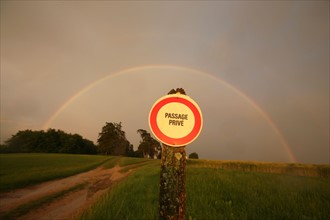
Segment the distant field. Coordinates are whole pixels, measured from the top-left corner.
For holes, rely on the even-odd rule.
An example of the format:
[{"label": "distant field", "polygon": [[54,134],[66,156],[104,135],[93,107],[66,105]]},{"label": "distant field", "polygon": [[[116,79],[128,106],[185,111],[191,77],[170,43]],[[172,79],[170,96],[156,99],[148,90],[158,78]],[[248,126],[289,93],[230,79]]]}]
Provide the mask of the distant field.
[{"label": "distant field", "polygon": [[56,154],[0,154],[0,192],[35,184],[53,179],[65,177],[89,170],[94,168],[105,162],[110,157],[103,156]]},{"label": "distant field", "polygon": [[[328,165],[278,164],[251,162],[225,161],[187,160],[187,179],[186,183],[187,199],[187,219],[275,219],[330,219],[330,179],[328,175],[330,167]],[[52,179],[71,175],[91,169],[102,164],[107,169],[118,165],[122,167],[123,172],[134,169],[130,175],[110,189],[92,208],[85,211],[80,218],[85,220],[96,219],[158,219],[159,177],[160,161],[135,158],[55,154],[9,154],[0,156],[0,186],[2,191]]]},{"label": "distant field", "polygon": [[194,167],[216,168],[228,170],[236,170],[254,172],[273,173],[282,174],[286,174],[299,176],[322,177],[330,177],[330,165],[303,164],[295,163],[275,163],[267,162],[245,161],[228,161],[206,160],[188,160],[189,166]]}]

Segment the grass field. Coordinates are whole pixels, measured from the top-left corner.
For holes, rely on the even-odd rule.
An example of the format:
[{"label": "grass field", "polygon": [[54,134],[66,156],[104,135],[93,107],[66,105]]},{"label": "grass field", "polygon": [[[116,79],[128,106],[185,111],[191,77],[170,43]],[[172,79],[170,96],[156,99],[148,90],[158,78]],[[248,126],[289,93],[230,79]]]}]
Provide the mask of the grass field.
[{"label": "grass field", "polygon": [[[283,174],[262,173],[256,172],[247,172],[236,170],[226,170],[222,168],[206,167],[205,161],[198,166],[198,162],[189,160],[187,168],[187,180],[186,184],[187,196],[187,219],[307,219],[329,219],[330,215],[330,182],[329,178],[317,177],[306,177]],[[114,219],[158,219],[159,173],[159,162],[156,161],[145,164],[123,182],[116,186],[107,194],[91,209],[80,218],[85,220],[98,219]]]},{"label": "grass field", "polygon": [[159,174],[160,160],[150,160],[123,181],[114,187],[111,191],[101,198],[101,201],[97,203],[94,207],[84,214],[83,213],[82,219],[158,219]]},{"label": "grass field", "polygon": [[330,190],[329,179],[309,177],[302,177],[279,174],[235,171],[212,168],[188,168],[187,177],[187,215],[197,219],[328,219],[330,216]]},{"label": "grass field", "polygon": [[228,170],[235,170],[253,172],[275,173],[282,174],[286,174],[298,176],[324,177],[330,177],[330,166],[328,165],[305,164],[293,163],[275,163],[267,162],[245,161],[228,161],[206,160],[187,160],[190,167],[218,168]]},{"label": "grass field", "polygon": [[49,180],[66,177],[72,175],[92,169],[105,162],[109,157],[102,156],[80,155],[58,154],[0,154],[0,192],[6,191],[17,188],[35,184]]},{"label": "grass field", "polygon": [[[188,160],[187,167],[186,187],[187,195],[187,219],[303,219],[330,219],[330,178],[326,177],[330,166],[323,166],[305,165],[307,171],[301,171],[304,165],[278,164],[268,164],[253,162],[230,162],[194,160]],[[133,172],[123,180],[114,186],[90,209],[83,213],[80,218],[85,220],[96,219],[158,219],[159,177],[160,161],[134,158],[94,156],[48,154],[16,154],[11,155],[0,155],[1,175],[0,184],[2,191],[21,186],[31,181],[40,182],[54,178],[58,178],[93,168],[101,164],[108,169],[117,165],[124,167],[124,171],[134,168]],[[296,173],[286,167],[299,167],[300,171]],[[316,173],[324,173],[319,176],[298,176],[303,174],[310,175]],[[288,170],[287,174],[282,170]]]}]

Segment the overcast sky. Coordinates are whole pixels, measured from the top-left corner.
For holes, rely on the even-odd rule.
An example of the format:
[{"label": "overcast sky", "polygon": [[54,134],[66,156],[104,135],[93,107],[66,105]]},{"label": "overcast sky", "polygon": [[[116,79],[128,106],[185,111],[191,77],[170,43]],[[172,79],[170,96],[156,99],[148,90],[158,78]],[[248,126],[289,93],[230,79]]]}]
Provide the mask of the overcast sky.
[{"label": "overcast sky", "polygon": [[141,128],[150,131],[148,124],[148,114],[155,101],[173,88],[181,87],[200,105],[205,123],[198,139],[187,147],[188,153],[196,151],[201,158],[225,160],[246,160],[312,163],[329,163],[329,1],[186,1],[178,2],[124,1],[1,1],[1,143],[18,131],[27,129],[38,130],[53,128],[81,135],[95,142],[105,122],[121,122],[128,139],[137,148],[140,138],[136,131]]}]

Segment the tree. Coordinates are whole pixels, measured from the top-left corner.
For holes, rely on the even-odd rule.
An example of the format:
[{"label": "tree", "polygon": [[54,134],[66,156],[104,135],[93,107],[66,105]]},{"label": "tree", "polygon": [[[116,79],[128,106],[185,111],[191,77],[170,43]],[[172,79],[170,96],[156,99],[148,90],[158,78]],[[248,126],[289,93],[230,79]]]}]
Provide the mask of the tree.
[{"label": "tree", "polygon": [[134,149],[133,145],[128,142],[128,145],[126,149],[125,156],[131,157],[135,157]]},{"label": "tree", "polygon": [[10,152],[24,153],[31,152],[35,146],[38,141],[38,139],[40,134],[35,132],[31,130],[25,130],[23,131],[19,131],[9,139],[5,141],[5,143],[7,147]]},{"label": "tree", "polygon": [[68,134],[63,131],[59,130],[52,129],[48,129],[46,132],[42,131],[35,131],[29,130],[19,131],[9,139],[5,143],[5,148],[0,149],[1,152],[14,153],[28,153],[32,152],[53,153],[63,153],[86,154],[96,154],[96,149],[94,144],[92,141],[85,139],[81,136],[77,134]]},{"label": "tree", "polygon": [[105,127],[104,125],[100,134],[99,132],[99,137],[97,141],[98,142],[98,146],[97,146],[99,153],[103,154],[116,155],[125,155],[133,149],[133,147],[126,138],[124,130],[123,132],[121,122],[119,123],[108,123],[107,121]]},{"label": "tree", "polygon": [[199,159],[199,157],[197,153],[196,152],[192,152],[194,153],[189,154],[189,159]]},{"label": "tree", "polygon": [[142,139],[138,148],[138,151],[140,151],[144,158],[149,157],[149,158],[153,158],[156,156],[158,156],[158,152],[160,152],[161,148],[161,147],[160,143],[153,138],[151,136],[146,130],[140,129],[136,132],[139,133]]}]

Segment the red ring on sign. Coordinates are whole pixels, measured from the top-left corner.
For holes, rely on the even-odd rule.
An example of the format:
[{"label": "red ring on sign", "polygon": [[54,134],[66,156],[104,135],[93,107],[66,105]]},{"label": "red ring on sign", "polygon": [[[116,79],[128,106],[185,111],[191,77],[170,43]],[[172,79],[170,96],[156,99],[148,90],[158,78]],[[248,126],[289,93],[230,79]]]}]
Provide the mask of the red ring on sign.
[{"label": "red ring on sign", "polygon": [[[188,100],[180,97],[171,97],[163,99],[156,104],[155,105],[150,113],[150,119],[149,117],[150,126],[152,130],[156,137],[164,143],[173,146],[182,146],[186,145],[191,142],[196,138],[200,131],[202,123],[202,120],[201,115],[199,111],[195,105]],[[186,105],[193,112],[195,119],[195,124],[191,132],[187,135],[181,138],[173,138],[169,137],[162,132],[159,128],[157,124],[157,116],[160,109],[165,105],[169,103],[174,103],[172,102],[177,102]]]}]

